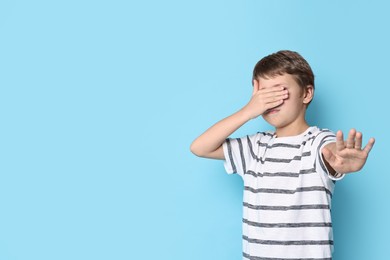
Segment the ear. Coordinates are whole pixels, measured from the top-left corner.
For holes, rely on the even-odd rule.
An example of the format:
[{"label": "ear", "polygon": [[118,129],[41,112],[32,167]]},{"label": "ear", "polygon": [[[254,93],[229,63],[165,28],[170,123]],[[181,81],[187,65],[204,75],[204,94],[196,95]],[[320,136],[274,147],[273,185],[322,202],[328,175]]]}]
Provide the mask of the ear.
[{"label": "ear", "polygon": [[312,99],[313,99],[314,95],[314,87],[312,85],[308,85],[305,90],[304,92],[304,96],[303,103],[305,104],[309,104]]}]

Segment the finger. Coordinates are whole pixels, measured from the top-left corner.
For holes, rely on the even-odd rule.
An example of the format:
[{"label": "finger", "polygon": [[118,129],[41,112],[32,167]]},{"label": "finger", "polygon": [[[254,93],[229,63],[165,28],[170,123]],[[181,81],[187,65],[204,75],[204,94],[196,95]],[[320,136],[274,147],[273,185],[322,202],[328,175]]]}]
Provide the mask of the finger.
[{"label": "finger", "polygon": [[267,95],[264,99],[264,101],[267,105],[267,103],[271,103],[276,101],[283,100],[288,98],[288,93],[283,91],[284,92],[277,93],[279,94]]},{"label": "finger", "polygon": [[258,80],[254,79],[253,82],[253,91],[252,95],[253,95],[259,91],[259,84]]},{"label": "finger", "polygon": [[363,150],[364,150],[368,155],[371,150],[375,142],[375,139],[374,138],[370,138],[369,142],[367,144],[364,148]]},{"label": "finger", "polygon": [[259,90],[259,95],[262,95],[264,99],[269,98],[271,98],[277,96],[286,96],[284,95],[288,94],[288,90],[287,90],[283,88],[278,88],[280,89],[272,90],[272,91],[264,89]]},{"label": "finger", "polygon": [[361,132],[357,132],[356,135],[355,145],[354,148],[360,150],[362,146],[362,134]]},{"label": "finger", "polygon": [[354,148],[355,144],[356,129],[355,131],[355,129],[351,129],[348,136],[346,144],[346,148],[350,149]]},{"label": "finger", "polygon": [[336,149],[337,151],[341,151],[341,150],[345,149],[345,146],[343,138],[343,132],[340,130],[339,130],[336,135]]},{"label": "finger", "polygon": [[285,90],[285,87],[281,86],[274,86],[272,87],[259,89],[261,88],[258,89],[261,90],[262,94],[266,94],[270,93],[277,92]]},{"label": "finger", "polygon": [[267,103],[265,107],[266,111],[276,107],[280,105],[285,101],[281,99],[279,100],[278,100],[271,102]]}]

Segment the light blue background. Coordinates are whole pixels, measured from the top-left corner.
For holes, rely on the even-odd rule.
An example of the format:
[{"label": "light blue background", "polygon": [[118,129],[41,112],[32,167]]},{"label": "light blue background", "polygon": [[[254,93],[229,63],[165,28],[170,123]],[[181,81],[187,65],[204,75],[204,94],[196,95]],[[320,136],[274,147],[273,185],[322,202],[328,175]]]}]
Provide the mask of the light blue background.
[{"label": "light blue background", "polygon": [[[251,74],[254,65],[261,57],[281,49],[291,49],[300,52],[311,64],[316,76],[316,96],[309,109],[309,120],[312,124],[336,130],[348,131],[352,126],[364,132],[366,142],[373,135],[377,142],[364,169],[359,173],[348,176],[336,186],[333,208],[335,235],[335,260],[387,259],[390,232],[388,154],[389,137],[387,133],[388,117],[390,41],[389,35],[390,5],[387,0],[247,1],[218,0],[176,1],[10,1],[1,0],[0,5],[0,260],[105,259],[165,259],[169,260],[218,259],[241,259],[241,181],[239,177],[225,175],[222,162],[196,158],[188,151],[191,141],[212,124],[246,104],[251,94]],[[259,118],[245,125],[235,136],[271,129]]]}]

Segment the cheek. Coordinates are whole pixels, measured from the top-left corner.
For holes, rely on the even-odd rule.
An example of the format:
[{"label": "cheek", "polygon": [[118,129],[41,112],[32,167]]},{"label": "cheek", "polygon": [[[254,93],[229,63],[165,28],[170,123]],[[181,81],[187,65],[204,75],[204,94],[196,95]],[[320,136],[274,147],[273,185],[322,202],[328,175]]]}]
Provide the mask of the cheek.
[{"label": "cheek", "polygon": [[288,98],[284,100],[287,102],[297,102],[301,100],[302,98],[302,96],[300,94],[302,93],[292,92],[293,93],[289,92]]},{"label": "cheek", "polygon": [[284,106],[288,107],[289,110],[294,110],[299,107],[300,102],[301,104],[301,99],[297,96],[293,96],[289,95],[287,99],[284,100],[283,105]]},{"label": "cheek", "polygon": [[295,100],[295,97],[289,94],[289,95],[285,100],[284,98],[284,103],[287,104],[289,104]]}]

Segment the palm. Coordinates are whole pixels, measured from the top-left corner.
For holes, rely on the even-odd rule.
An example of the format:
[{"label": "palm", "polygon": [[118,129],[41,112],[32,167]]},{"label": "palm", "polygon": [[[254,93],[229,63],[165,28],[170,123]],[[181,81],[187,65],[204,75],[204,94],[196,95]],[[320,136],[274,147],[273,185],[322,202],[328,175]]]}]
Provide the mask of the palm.
[{"label": "palm", "polygon": [[340,131],[337,132],[336,144],[333,149],[325,149],[323,154],[325,159],[334,170],[339,173],[347,173],[359,171],[364,165],[367,159],[368,155],[374,144],[375,140],[371,138],[366,146],[362,150],[362,134],[352,129],[346,141],[343,140],[343,133]]}]

